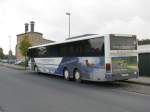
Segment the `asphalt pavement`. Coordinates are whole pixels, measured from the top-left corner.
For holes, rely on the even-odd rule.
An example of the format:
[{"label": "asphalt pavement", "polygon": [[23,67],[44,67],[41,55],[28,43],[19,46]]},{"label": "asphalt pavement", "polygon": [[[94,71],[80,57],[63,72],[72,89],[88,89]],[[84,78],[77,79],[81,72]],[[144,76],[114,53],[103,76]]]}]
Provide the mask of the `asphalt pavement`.
[{"label": "asphalt pavement", "polygon": [[135,88],[135,86],[122,83],[119,82],[115,83],[94,83],[90,82],[80,83],[76,83],[72,81],[66,81],[60,77],[55,77],[50,75],[31,73],[26,71],[22,71],[4,67],[5,66],[0,66],[0,112],[150,112],[150,95],[148,94],[132,91],[132,89],[138,89],[145,88],[144,91],[149,90],[148,86],[139,88],[139,86]]},{"label": "asphalt pavement", "polygon": [[[137,84],[150,86],[150,77],[145,77],[141,76],[143,77],[139,76],[141,77],[130,79],[123,82],[130,83]],[[19,70],[25,70],[25,67],[18,65],[11,64],[5,63],[0,63],[0,66],[4,66],[10,68],[11,68]],[[28,68],[27,67],[27,69],[28,69]]]}]

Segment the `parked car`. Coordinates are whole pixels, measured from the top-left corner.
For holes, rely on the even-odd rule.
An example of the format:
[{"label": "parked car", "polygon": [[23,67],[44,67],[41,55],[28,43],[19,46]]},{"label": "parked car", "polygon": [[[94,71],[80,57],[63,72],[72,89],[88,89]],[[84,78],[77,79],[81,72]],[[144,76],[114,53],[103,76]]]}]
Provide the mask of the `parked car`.
[{"label": "parked car", "polygon": [[20,60],[19,60],[15,62],[15,65],[21,65],[25,63],[24,61]]},{"label": "parked car", "polygon": [[15,62],[15,60],[13,59],[11,59],[9,60],[8,61],[9,64],[14,64]]},{"label": "parked car", "polygon": [[0,61],[3,63],[8,63],[8,60],[4,59]]}]

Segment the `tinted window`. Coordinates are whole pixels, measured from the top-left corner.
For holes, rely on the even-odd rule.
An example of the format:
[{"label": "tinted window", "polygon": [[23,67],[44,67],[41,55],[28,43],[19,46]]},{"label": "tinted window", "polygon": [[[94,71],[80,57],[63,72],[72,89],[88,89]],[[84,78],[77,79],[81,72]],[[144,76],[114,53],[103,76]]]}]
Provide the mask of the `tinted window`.
[{"label": "tinted window", "polygon": [[32,49],[30,49],[29,52],[29,56],[32,57],[36,57],[37,55],[36,49],[34,48]]},{"label": "tinted window", "polygon": [[136,50],[137,48],[137,46],[136,37],[110,37],[110,49],[113,50]]},{"label": "tinted window", "polygon": [[36,49],[36,52],[39,52],[37,53],[38,57],[45,57],[47,53],[48,52],[46,47],[40,47]]},{"label": "tinted window", "polygon": [[69,56],[82,56],[80,57],[85,56],[104,56],[104,38],[102,37],[98,38],[90,39],[87,40],[79,41],[71,43],[70,42],[70,46],[68,46],[69,50],[68,49]]},{"label": "tinted window", "polygon": [[67,44],[61,44],[60,46],[59,44],[59,49],[60,53],[59,51],[59,56],[62,57],[67,56],[68,52],[67,53],[68,48],[67,50]]},{"label": "tinted window", "polygon": [[68,43],[65,43],[57,45],[43,47],[35,48],[30,51],[32,51],[31,53],[33,57],[74,57],[81,56],[79,57],[88,56],[104,56],[104,38],[103,37],[97,38],[85,40]]},{"label": "tinted window", "polygon": [[59,50],[57,46],[55,45],[53,46],[47,46],[46,49],[47,47],[47,52],[46,57],[57,57],[58,55]]},{"label": "tinted window", "polygon": [[90,48],[91,50],[90,51],[92,55],[99,56],[99,55],[104,56],[104,38],[94,38],[96,39],[91,39],[89,40],[90,44]]}]

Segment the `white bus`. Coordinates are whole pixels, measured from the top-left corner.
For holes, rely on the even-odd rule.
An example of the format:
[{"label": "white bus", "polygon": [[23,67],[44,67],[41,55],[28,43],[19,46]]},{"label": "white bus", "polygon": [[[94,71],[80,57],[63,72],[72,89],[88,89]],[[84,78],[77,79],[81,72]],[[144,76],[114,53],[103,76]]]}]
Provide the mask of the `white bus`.
[{"label": "white bus", "polygon": [[85,80],[96,81],[105,81],[126,80],[132,78],[138,78],[138,63],[137,44],[137,40],[135,35],[128,35],[114,34],[102,35],[104,36],[94,34],[92,35],[87,35],[79,36],[72,38],[66,40],[62,42],[58,42],[52,43],[36,46],[30,47],[28,53],[29,60],[28,61],[28,66],[32,71],[51,74],[56,75],[63,76],[66,80],[73,79],[77,81]]}]

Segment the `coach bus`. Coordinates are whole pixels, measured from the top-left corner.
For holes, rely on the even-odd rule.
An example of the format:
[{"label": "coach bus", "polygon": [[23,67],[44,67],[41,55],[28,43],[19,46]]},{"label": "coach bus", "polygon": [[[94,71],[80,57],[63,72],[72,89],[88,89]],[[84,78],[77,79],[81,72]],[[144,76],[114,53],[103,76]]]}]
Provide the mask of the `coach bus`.
[{"label": "coach bus", "polygon": [[107,81],[126,80],[132,78],[138,78],[138,61],[137,46],[137,42],[136,35],[126,35],[116,34],[100,35],[92,34],[94,35],[79,36],[72,38],[66,39],[65,41],[61,42],[57,42],[36,46],[30,47],[28,50],[28,66],[32,71],[37,72],[46,73],[56,75],[63,76],[66,80],[73,79],[77,81],[87,80],[92,81]]}]

